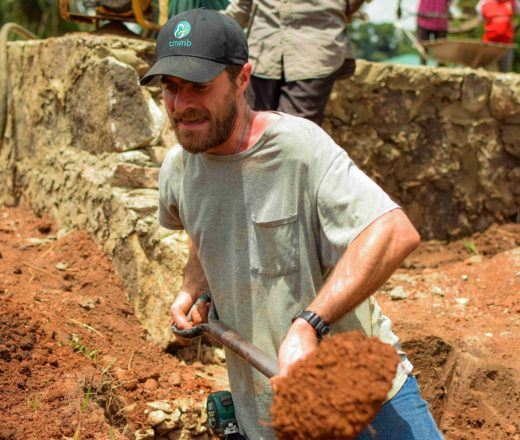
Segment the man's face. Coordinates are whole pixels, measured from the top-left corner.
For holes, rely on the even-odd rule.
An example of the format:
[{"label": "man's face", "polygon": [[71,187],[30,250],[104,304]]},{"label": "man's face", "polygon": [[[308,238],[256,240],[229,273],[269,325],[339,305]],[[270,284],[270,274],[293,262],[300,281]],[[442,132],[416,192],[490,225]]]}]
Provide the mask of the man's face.
[{"label": "man's face", "polygon": [[178,140],[184,149],[193,154],[205,152],[224,143],[231,135],[238,115],[237,99],[237,88],[225,71],[208,83],[193,83],[174,77],[163,76],[162,81],[164,99],[167,112]]}]

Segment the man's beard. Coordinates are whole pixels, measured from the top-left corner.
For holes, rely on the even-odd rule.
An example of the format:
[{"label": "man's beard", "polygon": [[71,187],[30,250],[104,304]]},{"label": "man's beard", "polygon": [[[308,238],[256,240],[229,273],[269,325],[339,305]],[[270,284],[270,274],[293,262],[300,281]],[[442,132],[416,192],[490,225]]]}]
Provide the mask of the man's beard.
[{"label": "man's beard", "polygon": [[[178,113],[174,112],[171,116],[172,125],[178,141],[185,150],[191,153],[196,154],[205,152],[224,143],[231,136],[238,113],[238,107],[232,92],[225,95],[220,106],[216,110],[214,115],[204,109],[199,110],[193,109],[189,109],[182,113]],[[204,119],[209,122],[209,129],[204,131],[192,130],[179,128],[179,121],[183,119],[191,120]]]}]

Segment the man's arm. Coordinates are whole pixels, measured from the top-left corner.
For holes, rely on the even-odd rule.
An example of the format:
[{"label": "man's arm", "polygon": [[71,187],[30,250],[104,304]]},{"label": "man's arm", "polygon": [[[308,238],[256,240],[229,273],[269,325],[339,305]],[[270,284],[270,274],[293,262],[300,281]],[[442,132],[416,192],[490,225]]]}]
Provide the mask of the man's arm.
[{"label": "man's arm", "polygon": [[[401,209],[395,209],[378,218],[355,238],[338,261],[334,270],[316,297],[306,309],[315,312],[327,323],[333,323],[351,311],[376,291],[390,276],[407,256],[411,252],[418,246],[420,238],[417,232],[407,217]],[[290,328],[279,350],[279,366],[281,374],[286,374],[289,365],[305,355],[317,346],[318,341],[314,328],[306,321],[302,319],[296,319]]]},{"label": "man's arm", "polygon": [[208,306],[204,303],[200,303],[198,307],[192,311],[191,322],[188,321],[187,314],[196,299],[205,292],[208,287],[208,283],[204,272],[197,255],[198,249],[189,238],[189,250],[188,259],[184,269],[182,287],[171,307],[170,312],[174,322],[179,329],[188,329],[195,325],[199,324],[206,321],[208,310]]}]

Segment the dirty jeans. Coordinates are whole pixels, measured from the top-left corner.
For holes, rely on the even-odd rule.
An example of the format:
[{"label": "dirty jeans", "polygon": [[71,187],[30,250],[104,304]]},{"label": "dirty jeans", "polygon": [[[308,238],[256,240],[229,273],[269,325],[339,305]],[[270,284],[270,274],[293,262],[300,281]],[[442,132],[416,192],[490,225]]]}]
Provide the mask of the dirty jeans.
[{"label": "dirty jeans", "polygon": [[426,403],[422,398],[415,377],[409,376],[402,388],[392,399],[384,404],[376,418],[367,429],[357,436],[356,440],[436,440],[443,439],[442,435],[439,431]]}]

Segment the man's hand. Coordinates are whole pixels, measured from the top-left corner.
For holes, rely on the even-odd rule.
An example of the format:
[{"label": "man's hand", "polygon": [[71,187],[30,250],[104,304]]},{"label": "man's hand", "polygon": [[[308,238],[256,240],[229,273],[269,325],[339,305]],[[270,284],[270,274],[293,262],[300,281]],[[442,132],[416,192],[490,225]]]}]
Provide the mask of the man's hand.
[{"label": "man's hand", "polygon": [[[185,291],[181,290],[177,296],[170,309],[173,323],[181,330],[186,330],[191,328],[195,325],[197,325],[207,321],[209,309],[209,302],[199,302],[196,307],[192,307],[196,300],[196,297]],[[191,308],[191,312],[189,318],[188,315]]]},{"label": "man's hand", "polygon": [[181,330],[186,330],[207,320],[209,309],[209,304],[204,302],[199,303],[192,311],[190,317],[187,316],[192,306],[200,295],[209,287],[203,269],[197,256],[198,250],[190,238],[188,244],[189,253],[187,262],[184,269],[183,282],[180,290],[170,309],[170,313],[172,317],[172,322]]},{"label": "man's hand", "polygon": [[285,338],[280,347],[278,355],[278,361],[280,376],[286,376],[289,365],[302,358],[316,348],[318,344],[318,339],[314,328],[306,321],[302,319],[296,319],[289,329],[289,330]]}]

